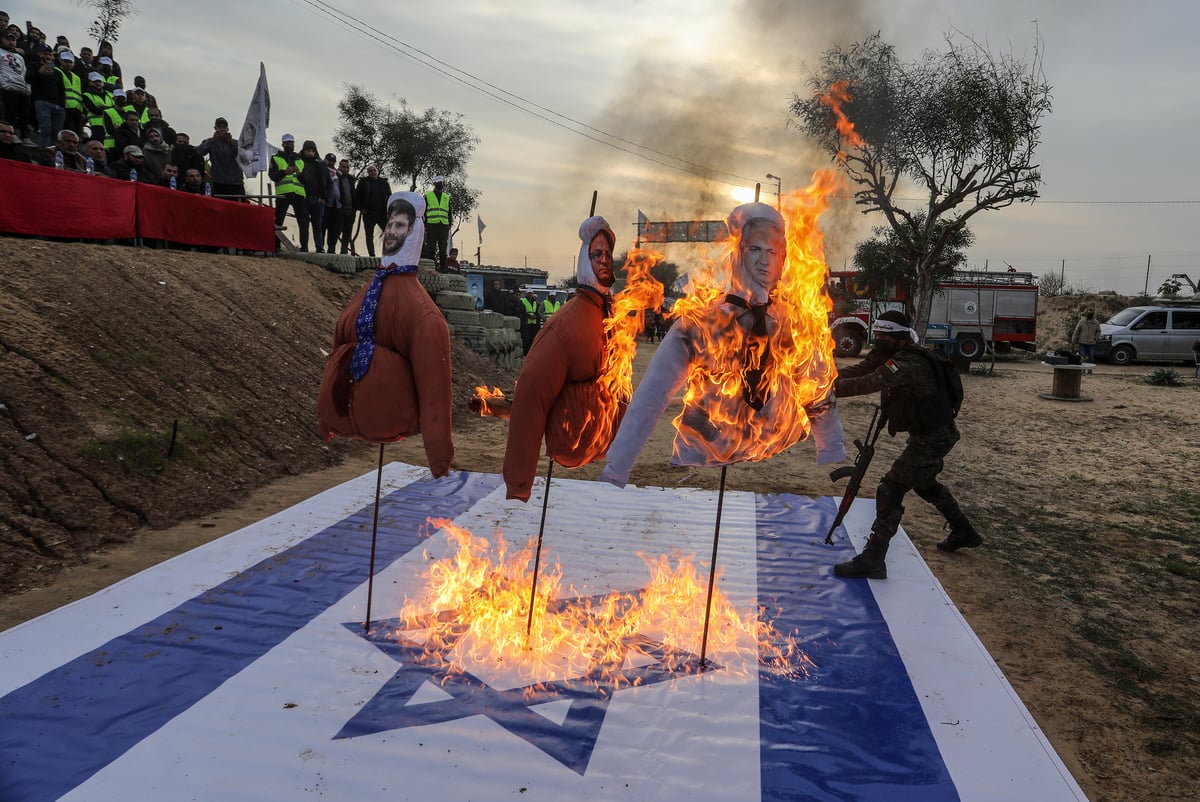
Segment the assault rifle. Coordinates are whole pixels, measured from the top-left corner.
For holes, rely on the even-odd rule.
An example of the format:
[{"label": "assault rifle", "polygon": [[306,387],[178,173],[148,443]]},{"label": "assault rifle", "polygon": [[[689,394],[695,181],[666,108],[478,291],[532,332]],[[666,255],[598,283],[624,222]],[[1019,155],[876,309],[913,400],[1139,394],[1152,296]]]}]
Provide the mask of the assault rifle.
[{"label": "assault rifle", "polygon": [[830,472],[830,479],[835,482],[843,478],[849,477],[849,482],[845,490],[836,516],[824,541],[828,545],[832,545],[834,531],[841,525],[860,489],[863,479],[875,453],[875,444],[886,422],[886,415],[881,415],[879,406],[874,404],[874,411],[869,425],[865,443],[857,438],[853,442],[857,450],[853,466],[843,466]]}]

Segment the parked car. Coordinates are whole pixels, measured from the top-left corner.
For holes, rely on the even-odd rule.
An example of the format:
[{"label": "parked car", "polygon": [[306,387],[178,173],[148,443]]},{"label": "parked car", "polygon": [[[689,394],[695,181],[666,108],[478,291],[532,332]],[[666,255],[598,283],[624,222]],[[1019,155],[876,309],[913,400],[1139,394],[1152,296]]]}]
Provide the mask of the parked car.
[{"label": "parked car", "polygon": [[1148,361],[1185,361],[1192,364],[1196,357],[1194,347],[1200,340],[1200,304],[1188,303],[1129,307],[1119,312],[1106,322],[1100,324],[1101,331],[1096,347],[1096,355],[1117,365],[1125,365],[1135,360]]}]

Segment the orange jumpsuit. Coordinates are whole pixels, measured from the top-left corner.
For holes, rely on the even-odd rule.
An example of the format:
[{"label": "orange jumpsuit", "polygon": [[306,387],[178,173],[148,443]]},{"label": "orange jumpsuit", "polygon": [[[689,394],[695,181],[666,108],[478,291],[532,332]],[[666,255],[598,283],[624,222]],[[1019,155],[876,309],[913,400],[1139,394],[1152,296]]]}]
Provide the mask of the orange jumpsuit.
[{"label": "orange jumpsuit", "polygon": [[[363,288],[344,309],[336,325],[332,352],[325,368],[318,397],[319,431],[327,441],[338,435],[378,443],[396,442],[417,433],[422,434],[429,467],[434,477],[447,475],[454,455],[451,431],[452,395],[449,333],[444,317],[413,273],[390,275],[382,283],[375,324],[376,346],[368,372],[359,382],[350,382],[349,364],[357,343],[356,322],[367,287]],[[349,407],[345,415],[339,413],[334,398],[338,393],[348,394]]]},{"label": "orange jumpsuit", "polygon": [[508,498],[529,500],[544,434],[547,454],[556,462],[568,468],[580,467],[604,456],[624,413],[625,404],[614,404],[599,380],[605,357],[604,312],[603,301],[599,294],[580,290],[548,320],[539,333],[522,365],[511,410],[509,433],[503,466]]}]

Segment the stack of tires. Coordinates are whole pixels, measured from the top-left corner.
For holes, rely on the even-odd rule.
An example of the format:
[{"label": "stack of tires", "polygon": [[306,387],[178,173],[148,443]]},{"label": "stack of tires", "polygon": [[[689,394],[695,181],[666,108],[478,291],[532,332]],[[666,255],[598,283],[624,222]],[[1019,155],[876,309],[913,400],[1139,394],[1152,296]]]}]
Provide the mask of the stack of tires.
[{"label": "stack of tires", "polygon": [[523,352],[519,329],[520,322],[518,318],[499,315],[490,311],[476,312],[476,297],[469,293],[466,278],[458,274],[440,274],[432,269],[432,262],[422,259],[418,279],[445,315],[452,337],[461,341],[473,351],[489,358],[502,368],[514,373],[519,370]]},{"label": "stack of tires", "polygon": [[520,318],[505,316],[488,311],[481,314],[481,321],[485,331],[485,339],[486,355],[499,366],[514,374],[518,373],[524,355],[522,339],[519,332]]}]

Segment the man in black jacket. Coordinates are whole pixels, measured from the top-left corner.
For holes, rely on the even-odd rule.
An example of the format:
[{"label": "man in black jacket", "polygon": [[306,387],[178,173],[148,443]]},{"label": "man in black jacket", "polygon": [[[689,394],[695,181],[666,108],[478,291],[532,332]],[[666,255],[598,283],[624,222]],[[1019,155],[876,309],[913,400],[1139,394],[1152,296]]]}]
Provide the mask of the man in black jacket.
[{"label": "man in black jacket", "polygon": [[110,168],[115,178],[119,180],[133,180],[133,171],[138,170],[137,181],[141,183],[152,183],[150,176],[143,168],[144,156],[139,146],[129,145],[124,150],[123,157],[112,164]]},{"label": "man in black jacket", "polygon": [[387,202],[392,193],[389,183],[380,175],[377,166],[371,163],[367,168],[367,175],[359,180],[355,193],[355,207],[361,213],[364,227],[364,232],[368,254],[371,258],[375,258],[375,243],[374,230],[377,226],[382,231],[386,224],[387,214]]},{"label": "man in black jacket", "polygon": [[334,180],[335,188],[335,205],[326,211],[332,212],[332,219],[326,222],[328,253],[333,253],[340,238],[340,254],[347,254],[351,252],[355,213],[355,196],[353,179],[350,174],[350,162],[343,158],[338,164]]},{"label": "man in black jacket", "polygon": [[196,168],[203,176],[204,168],[204,160],[196,151],[196,147],[190,144],[190,136],[185,133],[175,133],[175,141],[171,153],[170,161],[177,166],[181,176],[185,176],[189,169]]},{"label": "man in black jacket", "polygon": [[[306,139],[301,150],[301,157],[304,163],[304,169],[301,175],[306,197],[309,224],[311,225],[316,253],[323,253],[324,237],[323,224],[326,205],[332,191],[332,182],[327,168],[320,158],[318,149],[314,141]],[[302,250],[306,248],[307,234],[302,232],[301,240]]]},{"label": "man in black jacket", "polygon": [[38,142],[43,147],[53,146],[57,132],[65,126],[65,89],[62,79],[53,62],[53,50],[47,45],[41,44],[36,47],[36,52],[27,69],[25,78],[30,87],[32,102],[38,129]]}]

